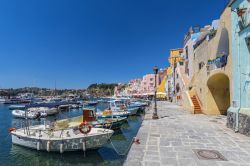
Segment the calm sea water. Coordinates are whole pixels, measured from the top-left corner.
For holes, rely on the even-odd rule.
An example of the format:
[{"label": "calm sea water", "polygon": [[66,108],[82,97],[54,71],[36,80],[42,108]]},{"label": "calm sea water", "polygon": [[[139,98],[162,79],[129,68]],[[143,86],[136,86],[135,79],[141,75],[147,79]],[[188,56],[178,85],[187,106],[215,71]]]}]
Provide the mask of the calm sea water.
[{"label": "calm sea water", "polygon": [[[69,152],[61,154],[57,153],[51,153],[38,151],[14,145],[12,145],[11,141],[11,137],[6,129],[20,124],[24,120],[12,118],[11,112],[6,105],[0,104],[0,165],[7,166],[67,166],[90,165],[88,166],[97,165],[116,165],[122,165],[125,159],[125,156],[119,156],[112,147],[110,143],[107,144],[103,147],[97,150],[89,151],[86,152],[86,157],[84,157],[84,153],[80,151],[78,152]],[[136,116],[128,118],[128,123],[124,124],[121,129],[115,132],[111,139],[113,143],[117,150],[121,153],[125,152],[130,144],[133,138],[137,133],[142,121],[143,115]],[[65,111],[59,114],[55,117],[50,117],[50,119],[63,119],[66,117],[72,117],[77,116],[82,114],[82,110],[79,109],[75,110]],[[98,104],[97,110],[101,110],[105,108],[105,104]],[[35,120],[31,123],[36,124],[42,123],[43,120],[39,121]]]}]

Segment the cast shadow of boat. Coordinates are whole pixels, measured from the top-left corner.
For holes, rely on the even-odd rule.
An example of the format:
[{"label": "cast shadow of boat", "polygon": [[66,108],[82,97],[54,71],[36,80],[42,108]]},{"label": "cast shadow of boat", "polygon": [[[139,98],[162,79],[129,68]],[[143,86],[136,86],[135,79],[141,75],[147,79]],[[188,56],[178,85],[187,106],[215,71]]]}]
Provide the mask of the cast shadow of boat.
[{"label": "cast shadow of boat", "polygon": [[97,165],[101,164],[108,165],[116,163],[117,165],[121,165],[121,156],[118,155],[112,148],[112,147],[105,146],[97,150],[90,150],[86,151],[85,156],[83,151],[67,152],[66,152],[62,154],[54,152],[38,151],[31,149],[30,149],[16,145],[12,145],[11,151],[10,152],[12,157],[10,163],[13,165],[18,165],[23,166],[21,165],[29,166],[27,165],[35,166],[33,165],[40,166],[45,166],[58,165],[62,166],[67,165]]}]

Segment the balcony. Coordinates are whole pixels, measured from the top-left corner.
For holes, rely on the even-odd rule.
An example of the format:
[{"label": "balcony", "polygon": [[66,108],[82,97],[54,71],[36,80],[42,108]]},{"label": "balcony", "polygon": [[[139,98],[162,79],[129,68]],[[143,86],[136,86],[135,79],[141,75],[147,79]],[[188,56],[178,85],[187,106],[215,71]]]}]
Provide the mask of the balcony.
[{"label": "balcony", "polygon": [[208,72],[211,71],[225,67],[227,65],[227,61],[228,55],[224,55],[220,57],[215,58],[217,59],[210,60],[208,61],[207,66],[207,70]]}]

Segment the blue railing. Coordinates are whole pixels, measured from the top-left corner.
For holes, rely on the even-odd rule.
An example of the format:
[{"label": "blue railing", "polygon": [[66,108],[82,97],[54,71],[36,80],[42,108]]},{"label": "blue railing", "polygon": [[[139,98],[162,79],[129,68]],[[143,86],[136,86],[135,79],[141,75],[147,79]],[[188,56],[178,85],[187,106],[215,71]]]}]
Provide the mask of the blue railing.
[{"label": "blue railing", "polygon": [[227,65],[227,61],[228,55],[224,55],[222,56],[210,61],[208,61],[207,66],[208,64],[208,69],[209,71],[214,70],[216,69],[225,67]]}]

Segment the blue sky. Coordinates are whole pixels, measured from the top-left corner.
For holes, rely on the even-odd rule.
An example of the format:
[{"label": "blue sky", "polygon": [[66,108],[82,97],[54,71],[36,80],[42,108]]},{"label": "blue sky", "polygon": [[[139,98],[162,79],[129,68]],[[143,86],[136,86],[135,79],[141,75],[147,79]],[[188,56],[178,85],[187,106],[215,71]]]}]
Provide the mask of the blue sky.
[{"label": "blue sky", "polygon": [[58,88],[84,88],[93,83],[97,83],[126,82],[130,79],[140,77],[147,73],[152,72],[152,66],[157,65],[164,68],[168,65],[167,60],[169,49],[182,47],[183,43],[183,38],[189,27],[193,25],[205,25],[211,23],[213,19],[217,19],[225,6],[227,0],[209,0],[203,1],[191,0],[187,1],[149,0],[27,0],[23,1],[17,0],[0,0],[0,88],[35,86],[53,88],[56,80]]}]

